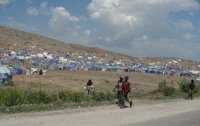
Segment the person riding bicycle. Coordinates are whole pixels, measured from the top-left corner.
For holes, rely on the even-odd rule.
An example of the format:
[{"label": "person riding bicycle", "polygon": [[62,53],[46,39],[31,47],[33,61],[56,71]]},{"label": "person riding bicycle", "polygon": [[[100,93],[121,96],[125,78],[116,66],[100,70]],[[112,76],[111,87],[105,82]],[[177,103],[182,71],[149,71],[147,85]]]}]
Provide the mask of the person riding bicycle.
[{"label": "person riding bicycle", "polygon": [[91,79],[89,79],[86,86],[86,91],[87,89],[89,95],[90,94],[93,92],[90,90],[94,89],[94,86],[92,81],[91,80]]}]

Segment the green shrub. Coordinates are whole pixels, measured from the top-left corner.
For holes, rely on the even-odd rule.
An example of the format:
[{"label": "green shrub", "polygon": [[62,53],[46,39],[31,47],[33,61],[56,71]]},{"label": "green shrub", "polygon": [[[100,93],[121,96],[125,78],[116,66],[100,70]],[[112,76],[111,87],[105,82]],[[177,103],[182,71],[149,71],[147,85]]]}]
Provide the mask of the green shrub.
[{"label": "green shrub", "polygon": [[114,94],[109,93],[111,92],[107,92],[107,101],[111,101],[115,99],[116,98],[118,97]]},{"label": "green shrub", "polygon": [[[8,106],[8,107],[12,106],[23,105],[38,104],[42,104],[57,103],[68,102],[72,102],[77,103],[87,101],[89,100],[89,96],[84,93],[80,92],[75,92],[63,91],[57,92],[59,93],[50,94],[44,91],[40,90],[40,91],[25,90],[20,91],[22,90],[13,89],[11,88],[0,92],[0,106]],[[93,92],[91,101],[110,101],[114,100],[115,96],[115,95],[108,92],[106,93],[94,93]]]},{"label": "green shrub", "polygon": [[60,100],[68,102],[81,102],[86,100],[87,98],[84,93],[78,92],[67,92],[69,91],[66,92],[62,91],[58,93],[58,96]]},{"label": "green shrub", "polygon": [[73,97],[71,93],[72,92],[66,91],[62,91],[58,93],[59,99],[62,101],[68,102],[72,102],[73,98],[71,97]]},{"label": "green shrub", "polygon": [[58,96],[60,100],[65,101],[66,101],[66,93],[63,91],[62,91],[58,93]]},{"label": "green shrub", "polygon": [[59,100],[58,94],[52,94],[51,97],[51,102],[55,102]]},{"label": "green shrub", "polygon": [[163,95],[166,96],[173,96],[173,95],[175,92],[175,88],[166,86],[163,91]]},{"label": "green shrub", "polygon": [[25,92],[24,98],[25,104],[39,104],[38,97],[38,92],[26,91]]},{"label": "green shrub", "polygon": [[181,80],[179,83],[179,87],[181,92],[188,93],[189,91],[189,84],[190,82],[184,79],[185,80]]},{"label": "green shrub", "polygon": [[200,84],[197,84],[196,87],[197,92],[200,92]]},{"label": "green shrub", "polygon": [[80,92],[74,92],[76,93],[71,93],[70,96],[70,101],[73,102],[81,102],[85,100],[86,98],[85,94]]},{"label": "green shrub", "polygon": [[4,104],[3,99],[4,95],[1,91],[0,94],[0,106],[2,106]]},{"label": "green shrub", "polygon": [[23,97],[24,101],[23,103],[26,104],[47,104],[51,102],[51,98],[45,91],[41,91],[41,90],[36,92],[28,91],[24,91],[24,99]]},{"label": "green shrub", "polygon": [[166,86],[167,82],[164,80],[162,81],[158,84],[158,90],[159,92],[163,92]]},{"label": "green shrub", "polygon": [[38,95],[38,102],[41,103],[47,104],[50,103],[51,99],[48,94],[44,91],[41,91],[41,90],[37,93]]},{"label": "green shrub", "polygon": [[99,93],[94,92],[92,93],[93,99],[93,100],[98,101],[106,101],[107,99],[106,95],[105,94],[101,92]]},{"label": "green shrub", "polygon": [[92,96],[93,100],[98,101],[110,101],[114,100],[115,96],[115,95],[108,92],[107,93],[99,92],[100,93],[93,92]]},{"label": "green shrub", "polygon": [[200,85],[199,84],[195,84],[194,93],[199,93],[200,91]]},{"label": "green shrub", "polygon": [[164,96],[173,96],[175,94],[176,90],[174,87],[170,86],[171,87],[167,86],[167,82],[164,80],[158,83],[158,89],[154,91],[154,94],[159,94],[159,93],[163,95]]},{"label": "green shrub", "polygon": [[9,90],[5,93],[3,98],[3,102],[5,106],[12,106],[22,104],[22,92],[15,89],[11,89]]}]

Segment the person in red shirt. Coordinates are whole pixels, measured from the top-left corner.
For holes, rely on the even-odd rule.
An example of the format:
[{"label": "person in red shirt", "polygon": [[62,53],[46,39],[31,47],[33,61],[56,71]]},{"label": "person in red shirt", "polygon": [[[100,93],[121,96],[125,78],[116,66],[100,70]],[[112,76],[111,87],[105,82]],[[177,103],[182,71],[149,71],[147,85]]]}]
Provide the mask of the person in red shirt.
[{"label": "person in red shirt", "polygon": [[[132,101],[130,101],[128,95],[131,89],[131,86],[129,80],[128,82],[129,77],[127,75],[124,79],[124,81],[122,85],[122,89],[124,97],[124,98],[128,103],[129,101],[130,107],[132,107]],[[124,100],[124,104],[125,106],[125,102]]]}]

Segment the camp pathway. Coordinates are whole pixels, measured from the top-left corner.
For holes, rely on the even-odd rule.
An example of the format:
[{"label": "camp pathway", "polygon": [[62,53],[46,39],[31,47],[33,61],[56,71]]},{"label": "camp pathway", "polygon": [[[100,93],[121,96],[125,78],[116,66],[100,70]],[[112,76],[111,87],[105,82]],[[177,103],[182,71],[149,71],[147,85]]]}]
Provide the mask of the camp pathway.
[{"label": "camp pathway", "polygon": [[[133,126],[131,125],[138,126],[144,126],[141,124],[146,124],[146,122],[151,121],[161,120],[164,118],[179,117],[175,115],[188,115],[185,113],[190,113],[190,118],[193,118],[192,112],[196,112],[200,111],[200,99],[190,100],[186,100],[182,99],[177,101],[161,103],[151,104],[136,104],[133,108],[119,109],[116,105],[96,107],[91,109],[87,108],[82,108],[79,110],[67,110],[51,112],[32,113],[22,114],[4,115],[0,115],[0,126]],[[197,125],[200,125],[200,122],[196,122]]]}]

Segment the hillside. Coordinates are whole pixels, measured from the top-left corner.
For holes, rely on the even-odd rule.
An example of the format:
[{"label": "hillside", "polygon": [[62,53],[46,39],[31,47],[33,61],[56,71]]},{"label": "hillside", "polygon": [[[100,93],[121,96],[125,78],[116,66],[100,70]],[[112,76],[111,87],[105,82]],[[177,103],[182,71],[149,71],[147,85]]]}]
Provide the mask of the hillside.
[{"label": "hillside", "polygon": [[200,62],[189,60],[180,58],[170,57],[147,57],[143,58],[140,58],[139,62],[142,63],[146,64],[149,63],[155,63],[157,65],[161,65],[168,64],[170,66],[182,69],[191,70],[200,70]]},{"label": "hillside", "polygon": [[78,53],[83,55],[86,53],[98,55],[100,57],[110,56],[115,59],[120,59],[124,61],[128,61],[127,60],[131,61],[138,58],[135,58],[128,56],[120,54],[115,53],[105,50],[95,47],[88,47],[80,45],[74,44],[67,44],[63,42],[57,40],[42,36],[31,33],[26,32],[0,26],[0,40],[1,50],[4,49],[11,49],[15,51],[17,51],[21,49],[28,49],[34,52],[40,53],[41,52],[44,50],[47,50],[52,53],[57,54],[64,52]]},{"label": "hillside", "polygon": [[138,63],[147,64],[152,63],[156,65],[163,65],[167,64],[174,67],[185,69],[192,69],[199,70],[199,62],[195,62],[190,60],[183,59],[170,57],[152,57],[138,58],[120,54],[109,51],[95,47],[88,47],[80,45],[74,44],[67,44],[63,42],[57,40],[27,32],[21,31],[14,29],[0,26],[0,53],[4,50],[9,49],[14,51],[18,51],[23,49],[27,49],[31,51],[29,52],[36,53],[41,53],[45,51],[52,53],[52,54],[60,56],[61,54],[70,52],[71,53],[77,53],[80,55],[90,54],[91,55],[95,55],[108,61],[112,61],[117,60],[123,61],[125,63]]}]

